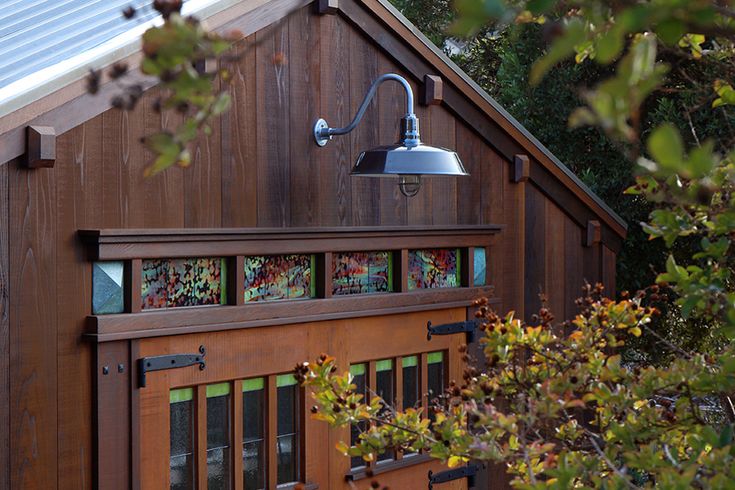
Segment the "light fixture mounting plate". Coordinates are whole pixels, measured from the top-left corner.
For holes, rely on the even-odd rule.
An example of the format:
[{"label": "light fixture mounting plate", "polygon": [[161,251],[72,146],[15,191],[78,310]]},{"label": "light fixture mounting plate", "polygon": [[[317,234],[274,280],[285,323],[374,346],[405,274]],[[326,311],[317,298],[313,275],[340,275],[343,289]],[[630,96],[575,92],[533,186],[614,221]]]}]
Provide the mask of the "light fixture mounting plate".
[{"label": "light fixture mounting plate", "polygon": [[315,140],[317,144],[321,147],[325,146],[331,138],[330,136],[324,136],[323,131],[329,129],[328,123],[322,118],[320,118],[315,123],[313,131]]}]

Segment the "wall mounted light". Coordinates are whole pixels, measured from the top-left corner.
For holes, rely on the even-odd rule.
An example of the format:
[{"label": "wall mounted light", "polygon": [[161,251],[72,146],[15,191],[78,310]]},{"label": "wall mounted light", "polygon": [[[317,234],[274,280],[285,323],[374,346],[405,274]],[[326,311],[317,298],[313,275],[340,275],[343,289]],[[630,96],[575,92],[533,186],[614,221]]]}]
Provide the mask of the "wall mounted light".
[{"label": "wall mounted light", "polygon": [[333,136],[344,135],[353,131],[364,115],[379,85],[385,81],[392,80],[401,84],[406,92],[406,113],[401,120],[399,141],[392,145],[373,148],[360,153],[351,172],[352,176],[379,177],[398,177],[398,183],[401,193],[408,197],[415,196],[419,191],[421,184],[421,176],[468,176],[456,152],[450,150],[428,146],[421,142],[419,134],[419,122],[414,112],[414,100],[411,86],[404,78],[396,74],[384,74],[373,82],[354,118],[347,126],[340,128],[331,128],[324,119],[317,120],[313,130],[316,143],[323,147]]}]

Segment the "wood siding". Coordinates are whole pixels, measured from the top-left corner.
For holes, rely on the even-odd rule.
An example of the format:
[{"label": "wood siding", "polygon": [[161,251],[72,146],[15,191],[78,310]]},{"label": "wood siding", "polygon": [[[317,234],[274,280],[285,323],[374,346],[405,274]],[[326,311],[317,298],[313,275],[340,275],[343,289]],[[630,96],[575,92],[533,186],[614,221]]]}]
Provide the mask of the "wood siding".
[{"label": "wood siding", "polygon": [[94,487],[93,369],[96,348],[82,338],[91,308],[91,264],[76,232],[85,228],[289,227],[389,225],[504,224],[489,259],[490,276],[505,309],[527,314],[538,306],[538,291],[546,291],[558,318],[572,314],[575,299],[584,280],[607,280],[614,289],[615,252],[601,243],[584,248],[580,222],[548,199],[543,189],[530,182],[512,183],[512,165],[473,128],[443,105],[418,108],[423,139],[429,144],[456,148],[472,177],[455,179],[427,179],[417,198],[402,197],[393,181],[350,178],[348,173],[359,150],[396,139],[405,98],[396,84],[383,85],[361,125],[350,135],[336,138],[322,149],[313,144],[310,125],[320,116],[336,127],[348,123],[370,83],[379,73],[396,72],[407,77],[418,95],[420,81],[340,15],[317,16],[306,6],[285,20],[251,35],[235,49],[244,56],[231,66],[233,107],[215,126],[212,137],[199,141],[193,149],[194,161],[190,169],[172,168],[153,178],[143,178],[143,170],[152,157],[138,142],[142,136],[173,123],[174,115],[157,115],[152,108],[159,89],[150,89],[134,112],[107,111],[58,137],[57,160],[53,169],[26,170],[18,159],[0,167],[0,396],[0,417],[8,430],[0,430],[0,488],[11,488],[82,489]]}]

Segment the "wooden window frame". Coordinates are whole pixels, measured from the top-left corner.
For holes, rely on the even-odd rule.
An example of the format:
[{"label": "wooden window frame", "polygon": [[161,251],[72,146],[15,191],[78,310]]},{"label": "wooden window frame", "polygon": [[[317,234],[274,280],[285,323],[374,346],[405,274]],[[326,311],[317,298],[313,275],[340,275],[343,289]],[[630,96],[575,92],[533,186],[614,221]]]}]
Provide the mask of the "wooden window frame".
[{"label": "wooden window frame", "polygon": [[[87,246],[90,260],[121,260],[125,262],[125,314],[91,315],[87,317],[87,335],[99,342],[288,324],[469,306],[472,298],[492,296],[489,268],[484,286],[473,287],[473,247],[484,247],[488,258],[496,234],[502,229],[501,225],[455,225],[438,227],[369,227],[266,229],[219,229],[83,230],[78,233]],[[228,264],[228,290],[227,305],[172,308],[140,311],[141,264],[144,258],[226,257]],[[299,307],[294,309],[294,300],[244,303],[243,257],[261,254],[274,255],[299,253],[316,255],[316,266],[311,279],[316,282],[317,298],[299,301]],[[332,296],[331,277],[333,252],[363,251],[368,250],[387,250],[393,253],[393,292]],[[407,280],[408,250],[428,248],[460,248],[461,269],[460,287],[408,290]]]}]

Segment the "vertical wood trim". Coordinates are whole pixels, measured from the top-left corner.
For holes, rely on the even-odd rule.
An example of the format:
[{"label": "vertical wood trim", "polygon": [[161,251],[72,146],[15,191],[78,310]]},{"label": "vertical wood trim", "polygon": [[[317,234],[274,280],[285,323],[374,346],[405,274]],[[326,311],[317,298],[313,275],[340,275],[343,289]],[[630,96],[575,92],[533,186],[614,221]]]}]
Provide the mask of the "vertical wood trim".
[{"label": "vertical wood trim", "polygon": [[315,277],[317,288],[317,297],[322,298],[331,298],[333,293],[332,274],[332,268],[333,256],[332,252],[325,252],[327,253],[317,254]]},{"label": "vertical wood trim", "polygon": [[423,409],[423,417],[428,418],[429,403],[428,396],[428,353],[421,353],[419,357],[419,368],[420,372],[419,381],[421,401],[421,406]]},{"label": "vertical wood trim", "polygon": [[125,302],[125,311],[129,313],[137,313],[141,311],[142,297],[141,298],[142,278],[142,259],[133,259],[125,262],[124,268]]},{"label": "vertical wood trim", "polygon": [[9,223],[8,208],[9,200],[8,177],[10,164],[0,165],[0,488],[10,488],[10,417],[9,366],[9,290],[8,285],[9,275],[8,248],[9,234]]},{"label": "vertical wood trim", "polygon": [[[498,281],[493,280],[493,274],[498,273],[491,267],[495,262],[491,258],[493,253],[495,253],[498,248],[489,246],[485,248],[485,276],[484,285],[494,285]],[[499,273],[497,274],[498,280],[502,280]],[[497,295],[499,291],[495,290],[495,294]]]},{"label": "vertical wood trim", "polygon": [[308,482],[307,473],[306,456],[307,452],[306,439],[306,423],[307,419],[306,414],[306,393],[305,389],[298,385],[297,390],[298,404],[296,418],[298,425],[298,447],[299,479],[300,482]]},{"label": "vertical wood trim", "polygon": [[267,470],[266,479],[266,488],[276,488],[277,484],[277,446],[276,442],[277,434],[277,394],[276,375],[271,375],[266,377],[266,402],[268,409],[267,413],[266,436],[266,466]]},{"label": "vertical wood trim", "polygon": [[525,207],[526,217],[526,228],[525,232],[529,239],[525,241],[525,251],[524,255],[525,265],[524,281],[525,285],[525,320],[529,321],[531,316],[538,311],[541,305],[540,294],[547,295],[545,278],[546,268],[546,229],[547,207],[548,202],[544,195],[534,187],[527,190]]},{"label": "vertical wood trim", "polygon": [[197,482],[197,488],[203,489],[207,487],[207,480],[208,476],[207,471],[207,410],[206,385],[201,384],[196,387],[196,434],[195,441],[196,460],[195,479]]},{"label": "vertical wood trim", "polygon": [[[403,370],[402,361],[403,357],[399,356],[394,359],[394,373],[393,377],[394,387],[394,400],[388,402],[393,404],[395,411],[403,411]],[[392,451],[394,460],[401,460],[403,457],[403,451],[394,450]]]},{"label": "vertical wood trim", "polygon": [[403,249],[393,254],[393,279],[394,283],[393,286],[394,292],[404,292],[408,291],[408,249]]},{"label": "vertical wood trim", "polygon": [[230,257],[226,259],[228,264],[227,271],[228,276],[227,279],[228,286],[227,297],[227,304],[232,305],[244,305],[244,256],[237,256],[235,257]]},{"label": "vertical wood trim", "polygon": [[474,280],[474,247],[465,247],[460,250],[461,272],[460,283],[462,287],[472,287]]},{"label": "vertical wood trim", "polygon": [[243,490],[244,483],[243,480],[243,462],[242,458],[243,440],[243,405],[242,380],[235,380],[233,383],[233,395],[231,398],[232,430],[231,435],[232,439],[231,446],[232,449],[231,454],[233,459],[232,470],[232,488],[235,490]]},{"label": "vertical wood trim", "polygon": [[56,232],[55,207],[57,191],[54,169],[45,169],[30,171],[13,164],[9,172],[9,235],[15,238],[9,243],[10,289],[13,293],[10,298],[9,334],[10,391],[11,488],[39,488],[53,490],[57,488],[58,443],[58,410],[57,359],[58,351],[56,299]]},{"label": "vertical wood trim", "polygon": [[134,340],[130,342],[130,354],[128,363],[130,375],[129,382],[129,390],[131,394],[130,401],[131,408],[130,413],[131,441],[130,448],[130,460],[131,486],[132,490],[140,490],[141,484],[141,451],[142,435],[140,431],[141,424],[140,401],[140,390],[137,385],[138,381],[138,372],[137,359],[140,358],[140,340]]}]

